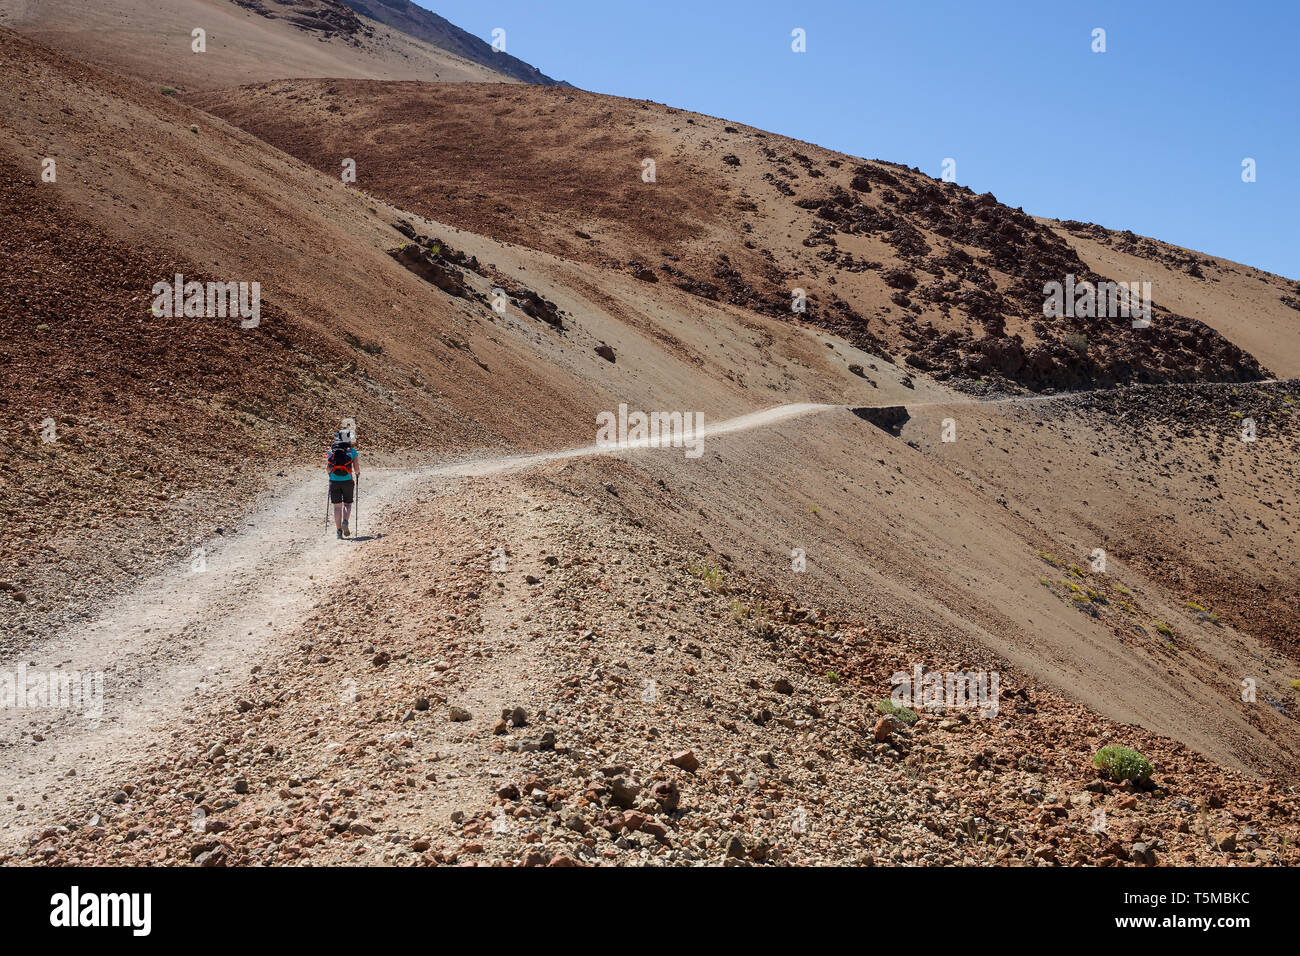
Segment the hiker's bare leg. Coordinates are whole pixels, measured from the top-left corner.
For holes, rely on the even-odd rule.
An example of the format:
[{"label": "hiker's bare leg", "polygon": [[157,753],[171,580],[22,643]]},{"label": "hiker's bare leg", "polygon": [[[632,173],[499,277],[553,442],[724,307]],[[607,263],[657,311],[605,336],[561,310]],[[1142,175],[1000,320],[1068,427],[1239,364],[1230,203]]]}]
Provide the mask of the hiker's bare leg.
[{"label": "hiker's bare leg", "polygon": [[349,501],[342,504],[342,520],[344,524],[348,524],[353,505]]},{"label": "hiker's bare leg", "polygon": [[343,514],[345,505],[336,502],[333,506],[336,529],[341,529],[344,519]]}]

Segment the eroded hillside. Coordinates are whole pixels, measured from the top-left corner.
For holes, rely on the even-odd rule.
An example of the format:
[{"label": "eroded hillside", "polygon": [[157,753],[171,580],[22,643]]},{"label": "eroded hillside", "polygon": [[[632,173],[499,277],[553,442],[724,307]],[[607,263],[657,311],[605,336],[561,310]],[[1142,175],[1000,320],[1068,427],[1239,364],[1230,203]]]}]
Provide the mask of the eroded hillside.
[{"label": "eroded hillside", "polygon": [[339,0],[347,6],[368,18],[382,23],[504,75],[529,83],[544,85],[556,85],[556,81],[544,74],[538,69],[458,27],[431,10],[407,0]]},{"label": "eroded hillside", "polygon": [[[1188,282],[1214,283],[1229,264],[1188,253],[1208,274],[1158,272],[1136,257],[1116,268],[1104,259],[1084,260],[1059,230],[997,200],[890,163],[862,160],[717,119],[645,102],[560,89],[289,81],[198,96],[193,101],[324,171],[345,155],[358,159],[359,187],[403,206],[480,233],[683,289],[705,300],[729,302],[766,315],[807,322],[943,379],[966,383],[1003,379],[1036,389],[1141,382],[1256,380],[1268,376],[1266,357],[1245,352],[1228,313],[1263,302],[1272,314],[1291,284],[1255,271],[1243,301],[1213,301],[1185,313]],[[1151,283],[1150,327],[1134,328],[1131,315],[1044,317],[1045,283],[1068,281]],[[1291,324],[1283,356],[1289,365],[1298,323]],[[796,289],[806,295],[805,312],[795,312]]]},{"label": "eroded hillside", "polygon": [[[284,77],[363,77],[381,79],[422,79],[440,82],[516,82],[511,78],[457,54],[361,16],[336,0],[121,0],[0,0],[0,26],[18,30],[61,52],[159,87],[186,90],[221,88],[235,83]],[[195,30],[202,31],[202,48],[197,50]]]}]

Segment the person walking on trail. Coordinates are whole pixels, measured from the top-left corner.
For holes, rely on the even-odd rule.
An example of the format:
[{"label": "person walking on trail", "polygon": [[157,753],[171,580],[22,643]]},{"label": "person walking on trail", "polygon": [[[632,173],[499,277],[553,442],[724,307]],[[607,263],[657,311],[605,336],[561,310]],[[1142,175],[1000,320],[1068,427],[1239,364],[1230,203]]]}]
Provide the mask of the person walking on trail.
[{"label": "person walking on trail", "polygon": [[359,475],[358,452],[353,446],[351,437],[347,432],[339,431],[334,436],[333,442],[326,456],[329,479],[329,499],[333,507],[336,535],[340,539],[351,536],[349,521],[354,501],[356,479]]}]

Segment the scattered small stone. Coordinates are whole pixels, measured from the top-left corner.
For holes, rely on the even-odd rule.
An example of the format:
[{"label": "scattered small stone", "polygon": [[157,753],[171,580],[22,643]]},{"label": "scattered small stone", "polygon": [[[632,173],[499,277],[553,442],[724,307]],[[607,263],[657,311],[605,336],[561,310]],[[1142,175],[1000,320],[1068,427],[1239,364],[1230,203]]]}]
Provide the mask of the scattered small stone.
[{"label": "scattered small stone", "polygon": [[693,774],[699,769],[700,763],[691,750],[685,750],[674,754],[670,761],[670,763],[689,773]]}]

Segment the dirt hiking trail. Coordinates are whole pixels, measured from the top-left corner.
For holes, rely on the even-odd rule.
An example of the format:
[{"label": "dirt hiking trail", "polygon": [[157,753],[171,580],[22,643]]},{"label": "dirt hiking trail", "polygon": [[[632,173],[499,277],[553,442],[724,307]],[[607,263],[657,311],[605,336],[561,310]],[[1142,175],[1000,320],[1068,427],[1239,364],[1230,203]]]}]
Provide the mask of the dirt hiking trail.
[{"label": "dirt hiking trail", "polygon": [[[408,469],[363,468],[359,500],[359,536],[339,542],[325,519],[320,473],[306,468],[284,478],[240,524],[197,546],[193,556],[111,602],[97,619],[73,627],[1,664],[0,671],[51,674],[103,675],[101,714],[79,708],[0,709],[0,791],[14,799],[0,804],[0,829],[16,829],[13,808],[38,800],[60,778],[77,775],[80,788],[111,777],[113,768],[127,765],[161,744],[170,722],[194,707],[195,695],[219,690],[228,679],[275,657],[280,644],[345,575],[353,546],[382,533],[384,511],[417,494],[443,494],[462,479],[485,478],[562,460],[650,448],[650,439],[614,446],[590,445],[558,451],[471,459]],[[704,426],[703,438],[756,429],[804,416],[864,406],[799,403],[776,406]],[[1071,399],[1070,394],[974,400],[955,395],[951,400],[907,403],[903,407],[1036,402]],[[490,713],[502,689],[499,675],[471,698]]]},{"label": "dirt hiking trail", "polygon": [[[89,710],[14,707],[0,710],[0,790],[20,803],[34,799],[71,765],[80,778],[100,779],[110,767],[133,760],[198,691],[214,691],[238,668],[242,674],[299,622],[304,612],[323,599],[348,562],[352,545],[366,540],[381,525],[383,512],[419,486],[435,491],[450,480],[495,475],[558,460],[649,448],[648,439],[613,447],[593,445],[554,452],[476,459],[406,470],[362,468],[359,502],[360,535],[340,542],[326,523],[321,475],[314,469],[292,475],[237,527],[197,546],[191,561],[167,571],[114,601],[97,619],[70,629],[0,665],[0,671],[16,672],[23,663],[27,674],[103,674],[103,714]],[[704,426],[703,438],[756,428],[841,406],[802,403],[778,406]],[[0,827],[7,826],[14,802],[0,803]]]}]

